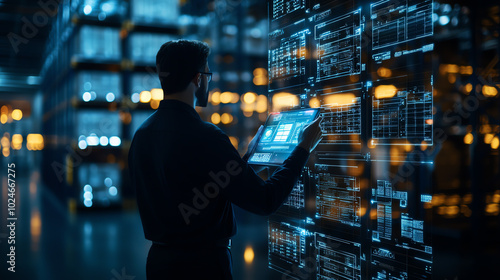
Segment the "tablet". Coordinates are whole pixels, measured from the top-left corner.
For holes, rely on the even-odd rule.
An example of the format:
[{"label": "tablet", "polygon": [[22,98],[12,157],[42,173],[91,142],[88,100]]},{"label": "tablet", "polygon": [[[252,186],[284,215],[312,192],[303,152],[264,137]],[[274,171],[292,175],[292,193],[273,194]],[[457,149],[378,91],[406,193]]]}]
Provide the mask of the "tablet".
[{"label": "tablet", "polygon": [[288,157],[297,145],[298,143],[298,136],[303,127],[316,119],[320,112],[320,108],[308,108],[289,111],[270,113],[264,126],[263,131],[253,151],[250,152],[248,163],[252,164],[269,165],[281,165]]}]

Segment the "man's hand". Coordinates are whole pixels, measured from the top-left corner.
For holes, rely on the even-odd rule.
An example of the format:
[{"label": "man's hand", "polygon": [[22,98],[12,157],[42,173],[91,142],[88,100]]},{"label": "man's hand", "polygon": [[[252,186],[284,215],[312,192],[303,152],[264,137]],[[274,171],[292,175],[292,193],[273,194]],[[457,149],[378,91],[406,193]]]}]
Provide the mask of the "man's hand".
[{"label": "man's hand", "polygon": [[[262,125],[261,125],[258,130],[255,136],[253,137],[248,146],[246,155],[247,155],[252,151],[254,150],[256,145],[257,145],[257,141],[260,137],[262,135],[264,126]],[[252,167],[256,173],[258,173],[262,171],[262,170],[266,168],[265,166],[252,166]]]},{"label": "man's hand", "polygon": [[320,123],[322,119],[322,117],[318,117],[317,119],[305,127],[303,129],[299,135],[298,140],[299,141],[298,146],[303,148],[307,150],[305,151],[311,152],[314,150],[321,140],[323,135],[322,136],[322,131],[320,125]]},{"label": "man's hand", "polygon": [[247,149],[247,153],[253,151],[257,143],[257,141],[260,137],[262,135],[264,126],[262,125],[261,125],[258,130],[256,134],[252,139],[249,144]]}]

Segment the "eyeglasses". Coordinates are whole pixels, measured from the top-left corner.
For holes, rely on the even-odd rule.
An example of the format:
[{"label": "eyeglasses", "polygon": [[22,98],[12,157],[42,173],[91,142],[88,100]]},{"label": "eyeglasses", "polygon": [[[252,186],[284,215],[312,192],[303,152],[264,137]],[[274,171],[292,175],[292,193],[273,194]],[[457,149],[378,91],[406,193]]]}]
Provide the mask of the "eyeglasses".
[{"label": "eyeglasses", "polygon": [[212,74],[214,73],[208,72],[199,72],[199,73],[207,75],[208,81],[209,83],[212,79]]}]

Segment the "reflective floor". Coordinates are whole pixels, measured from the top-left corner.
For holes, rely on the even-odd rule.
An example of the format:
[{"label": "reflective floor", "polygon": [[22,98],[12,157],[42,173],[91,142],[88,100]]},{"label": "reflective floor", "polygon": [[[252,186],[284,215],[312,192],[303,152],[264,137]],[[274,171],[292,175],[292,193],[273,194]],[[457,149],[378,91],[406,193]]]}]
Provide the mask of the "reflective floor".
[{"label": "reflective floor", "polygon": [[[1,212],[2,226],[0,231],[1,265],[0,279],[39,279],[43,280],[66,279],[145,279],[145,264],[150,242],[144,239],[138,212],[134,210],[120,211],[85,212],[69,213],[67,209],[54,195],[41,184],[39,171],[18,171],[17,178],[16,208],[17,214],[16,228],[15,273],[7,272],[8,236],[8,230],[5,226],[7,217],[7,176],[2,176]],[[243,280],[252,279],[280,279],[281,275],[267,268],[267,219],[236,210],[239,226],[237,235],[233,240],[232,246],[234,278]],[[247,247],[253,248],[254,256],[252,263],[245,262],[244,253]]]}]

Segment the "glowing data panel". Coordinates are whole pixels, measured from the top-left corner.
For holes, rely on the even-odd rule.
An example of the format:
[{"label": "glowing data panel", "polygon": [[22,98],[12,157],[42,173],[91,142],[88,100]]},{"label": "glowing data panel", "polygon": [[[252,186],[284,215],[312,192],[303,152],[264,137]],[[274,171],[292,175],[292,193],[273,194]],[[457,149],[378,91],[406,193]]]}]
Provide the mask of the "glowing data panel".
[{"label": "glowing data panel", "polygon": [[432,8],[432,0],[418,1],[420,0],[384,0],[371,5],[372,36],[372,47],[374,50],[379,48],[392,46],[397,44],[424,37],[433,35]]},{"label": "glowing data panel", "polygon": [[292,191],[287,199],[283,204],[283,205],[298,209],[302,209],[305,207],[304,192],[304,184],[303,182],[299,180],[294,186],[292,190]]},{"label": "glowing data panel", "polygon": [[418,250],[411,248],[406,248],[402,246],[386,246],[382,247],[378,246],[374,246],[371,248],[370,273],[370,279],[392,279],[396,280],[417,279],[431,279],[432,273],[432,247],[428,246],[422,250]]},{"label": "glowing data panel", "polygon": [[306,237],[308,234],[305,229],[286,222],[269,221],[269,242],[268,247],[269,267],[279,271],[288,273],[301,267],[304,267],[306,259]]},{"label": "glowing data panel", "polygon": [[304,167],[304,168],[299,179],[295,184],[292,190],[287,199],[283,202],[282,206],[278,209],[274,215],[277,216],[289,218],[292,218],[296,220],[302,220],[305,218],[306,208],[306,197],[310,196],[306,193],[306,189],[310,188],[309,184],[311,173],[308,167]]},{"label": "glowing data panel", "polygon": [[305,0],[293,0],[289,1],[283,0],[274,0],[276,1],[272,1],[272,19],[273,21],[284,17],[293,13],[304,9],[305,7]]},{"label": "glowing data panel", "polygon": [[414,209],[416,205],[411,205],[410,202],[417,203],[426,202],[430,201],[429,195],[421,195],[420,201],[411,198],[407,191],[399,191],[389,180],[376,180],[376,188],[372,188],[372,196],[371,203],[372,209],[376,209],[376,216],[372,217],[373,221],[372,228],[372,245],[370,255],[370,269],[371,279],[430,279],[432,271],[432,247],[428,245],[429,241],[424,231],[425,225],[423,220],[412,217],[410,209]]},{"label": "glowing data panel", "polygon": [[323,119],[321,125],[323,132],[324,139],[321,143],[330,144],[359,143],[360,139],[362,125],[361,98],[361,87],[349,85],[348,86],[330,87],[316,90],[316,96],[321,101],[322,117]]},{"label": "glowing data panel", "polygon": [[359,216],[361,204],[360,189],[359,182],[355,177],[341,176],[327,172],[328,167],[319,165],[318,164],[317,169],[319,173],[316,176],[317,191],[316,198],[316,218],[324,219],[328,221],[339,222],[346,225],[359,227],[361,221]]},{"label": "glowing data panel", "polygon": [[393,83],[386,83],[374,84],[373,90],[374,94],[372,104],[372,132],[373,144],[398,144],[389,140],[407,140],[398,143],[425,144],[432,144],[433,128],[432,101],[432,89],[429,82],[427,86],[423,83],[417,83],[413,85],[409,82],[400,82],[392,80]]},{"label": "glowing data panel", "polygon": [[361,268],[362,252],[360,243],[353,242],[329,236],[315,232],[315,244],[317,252],[317,264],[318,270],[316,279],[320,280],[341,279],[349,279],[358,280],[362,279]]},{"label": "glowing data panel", "polygon": [[[360,11],[358,10],[340,17],[324,21],[315,25],[314,30],[315,39],[318,43],[317,50],[317,73],[316,82],[347,75],[359,74],[361,71],[361,30]],[[322,20],[329,15],[330,10],[317,15],[315,20]]]},{"label": "glowing data panel", "polygon": [[[298,181],[281,207],[271,215],[269,225],[269,267],[282,272],[283,279],[359,279],[430,279],[432,275],[432,251],[429,202],[432,198],[428,189],[432,185],[433,155],[427,152],[433,151],[433,53],[436,48],[433,35],[433,0],[309,0],[269,0],[268,94],[272,116],[278,112],[317,109],[321,117],[322,140],[311,155]],[[257,148],[248,163],[271,165],[274,156],[267,150],[288,146],[298,141],[296,125],[299,119],[282,121],[264,131],[262,150]]]},{"label": "glowing data panel", "polygon": [[306,37],[310,34],[309,30],[302,30],[289,35],[291,27],[286,29],[280,29],[273,32],[269,35],[270,44],[271,46],[269,52],[269,85],[270,89],[275,89],[286,88],[298,85],[303,84],[306,72]]}]

